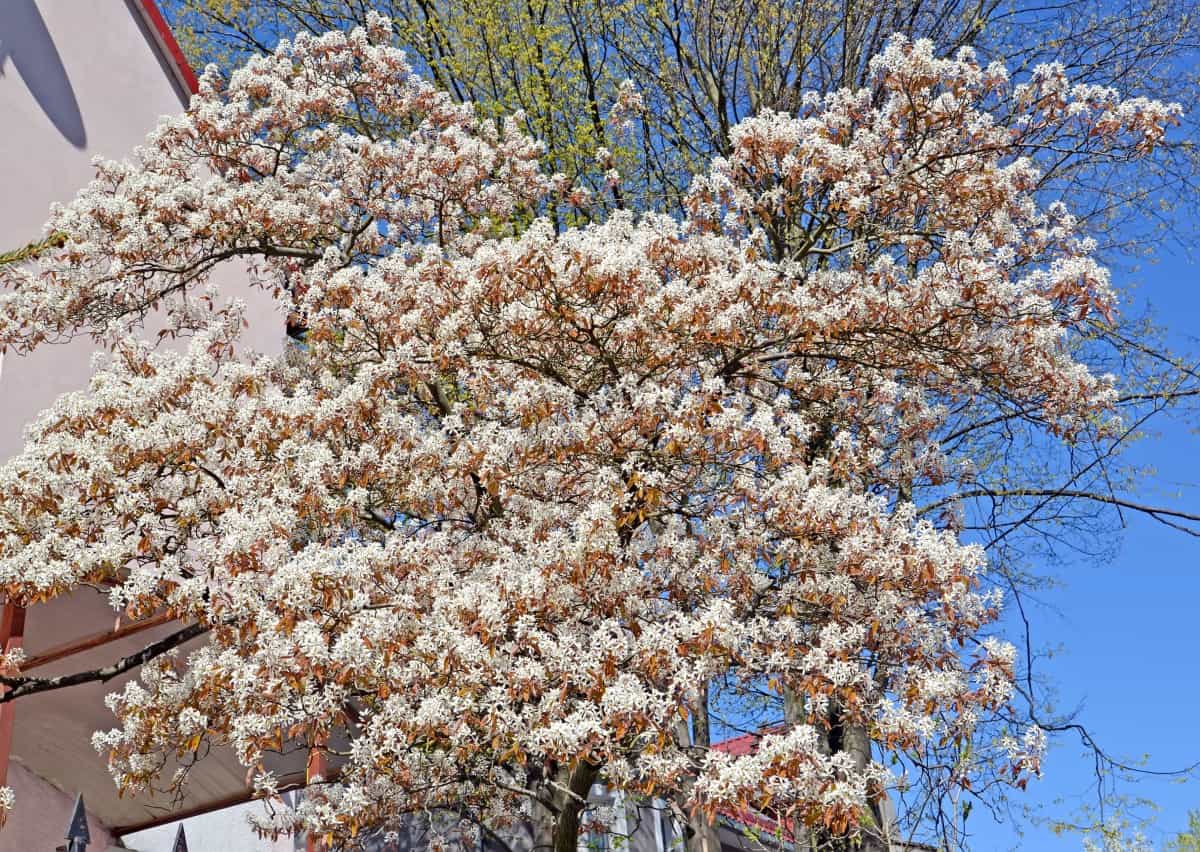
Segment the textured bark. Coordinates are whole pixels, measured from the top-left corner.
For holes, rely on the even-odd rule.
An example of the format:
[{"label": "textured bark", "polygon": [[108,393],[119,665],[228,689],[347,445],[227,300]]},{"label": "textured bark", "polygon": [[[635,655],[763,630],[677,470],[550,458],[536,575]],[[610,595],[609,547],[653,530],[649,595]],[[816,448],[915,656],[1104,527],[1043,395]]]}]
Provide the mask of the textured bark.
[{"label": "textured bark", "polygon": [[[690,780],[682,784],[670,804],[670,810],[683,832],[686,852],[720,852],[720,842],[715,821],[709,821],[704,814],[691,811],[686,804],[690,798],[694,782]],[[686,746],[690,745],[698,759],[712,745],[707,701],[690,703],[690,722],[679,718],[675,725],[675,735],[679,743]],[[701,694],[707,696],[708,683],[701,689]]]},{"label": "textured bark", "polygon": [[586,807],[587,796],[599,773],[599,767],[582,759],[571,773],[565,790],[558,790],[558,796],[561,803],[554,828],[553,847],[554,852],[577,852],[581,816]]},{"label": "textured bark", "polygon": [[[861,815],[857,833],[852,836],[835,836],[824,830],[815,831],[809,841],[811,848],[836,852],[887,852],[886,829],[878,796],[873,794],[869,800],[867,809]],[[865,768],[870,761],[871,742],[866,727],[861,724],[847,720],[841,703],[835,699],[830,701],[827,719],[827,731],[822,750],[827,754],[846,753],[851,755],[856,773]]]},{"label": "textured bark", "polygon": [[[886,835],[888,828],[885,824],[881,806],[880,793],[872,792],[869,796],[867,811],[863,813],[860,822],[861,835],[851,847],[862,852],[887,852]],[[864,770],[870,761],[871,742],[865,726],[857,723],[844,724],[842,735],[842,750],[853,757],[855,769],[859,771]]]},{"label": "textured bark", "polygon": [[551,852],[554,847],[554,836],[556,821],[556,812],[553,805],[554,799],[552,786],[547,782],[546,773],[538,773],[537,777],[531,777],[527,786],[538,795],[532,803],[530,814],[531,825],[530,830],[533,847],[531,852]]},{"label": "textured bark", "polygon": [[[698,811],[689,813],[688,824],[687,852],[720,852],[720,843],[715,820],[709,820],[703,812]],[[692,705],[692,744],[698,750],[708,750],[711,746],[711,736],[709,714],[707,706],[708,683],[705,683],[701,691],[702,698]]]}]

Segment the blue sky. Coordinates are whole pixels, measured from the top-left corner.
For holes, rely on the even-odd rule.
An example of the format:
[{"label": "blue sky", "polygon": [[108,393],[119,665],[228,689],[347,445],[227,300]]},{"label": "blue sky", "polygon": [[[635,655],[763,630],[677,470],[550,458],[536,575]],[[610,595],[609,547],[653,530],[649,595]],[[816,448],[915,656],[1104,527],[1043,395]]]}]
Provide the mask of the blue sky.
[{"label": "blue sky", "polygon": [[[1112,756],[1138,761],[1148,754],[1147,769],[1173,769],[1200,761],[1200,739],[1194,723],[1200,698],[1200,540],[1167,528],[1145,517],[1127,513],[1118,553],[1110,562],[1075,560],[1042,569],[1061,578],[1061,586],[1041,594],[1032,616],[1035,648],[1057,648],[1052,657],[1039,661],[1040,673],[1057,686],[1057,711],[1078,710],[1078,718]],[[1200,293],[1194,285],[1197,266],[1179,251],[1162,250],[1158,261],[1132,273],[1113,270],[1115,284],[1137,287],[1124,301],[1133,310],[1148,303],[1169,330],[1175,351],[1197,350],[1190,337],[1200,331]],[[1151,429],[1158,433],[1132,446],[1128,457],[1155,470],[1139,496],[1185,511],[1200,511],[1200,440],[1187,423],[1161,418]],[[1069,734],[1051,742],[1042,780],[1031,784],[1027,794],[1014,800],[1056,820],[1082,816],[1079,809],[1096,804],[1092,756]],[[1143,777],[1134,784],[1121,784],[1121,792],[1153,801],[1159,810],[1137,809],[1139,815],[1155,818],[1145,835],[1156,848],[1186,826],[1188,809],[1200,809],[1200,780]],[[981,850],[1017,848],[1031,850],[1080,849],[1078,834],[1055,835],[1046,827],[1023,825],[1023,837],[1012,824],[996,824],[989,815],[977,811],[968,824],[975,837],[970,848]]]}]

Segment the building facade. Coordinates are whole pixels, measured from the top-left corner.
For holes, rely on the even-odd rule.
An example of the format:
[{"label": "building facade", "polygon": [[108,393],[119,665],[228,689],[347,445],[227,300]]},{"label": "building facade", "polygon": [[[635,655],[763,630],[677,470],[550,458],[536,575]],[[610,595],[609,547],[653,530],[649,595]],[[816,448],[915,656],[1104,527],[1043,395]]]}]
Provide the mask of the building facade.
[{"label": "building facade", "polygon": [[[163,115],[181,111],[197,83],[152,0],[0,0],[0,219],[0,253],[40,241],[51,204],[70,201],[93,176],[92,157],[126,157]],[[91,732],[114,725],[102,697],[123,683],[119,678],[106,684],[88,684],[0,705],[0,784],[13,788],[17,807],[0,835],[0,852],[48,852],[62,844],[77,792],[82,792],[88,807],[89,851],[122,848],[121,833],[162,821],[176,803],[150,798],[120,798],[104,762],[91,746]],[[0,600],[0,646],[25,648],[28,672],[45,676],[90,669],[138,649],[171,628],[164,624],[124,621],[109,607],[103,594],[83,592],[23,609]],[[63,345],[44,347],[24,358],[9,353],[0,360],[0,460],[21,449],[25,425],[63,393],[87,386],[94,346],[85,339]],[[218,760],[180,807],[197,812],[234,798],[245,789],[244,771],[232,760]],[[265,298],[239,290],[236,268],[223,271],[231,291],[251,302],[250,344],[261,351],[279,350],[283,339],[283,320]],[[265,850],[273,847],[256,842],[240,817],[226,813],[203,828],[211,841],[194,832],[193,849]],[[144,852],[171,849],[154,832],[140,835]]]}]

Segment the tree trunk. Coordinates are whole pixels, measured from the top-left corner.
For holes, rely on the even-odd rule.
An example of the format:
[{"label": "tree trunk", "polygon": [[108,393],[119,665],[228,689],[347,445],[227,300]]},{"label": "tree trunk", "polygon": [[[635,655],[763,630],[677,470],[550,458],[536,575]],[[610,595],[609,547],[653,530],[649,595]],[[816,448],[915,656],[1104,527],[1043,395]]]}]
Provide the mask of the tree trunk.
[{"label": "tree trunk", "polygon": [[546,775],[552,776],[553,770],[546,770],[536,778],[530,778],[528,785],[539,797],[532,802],[530,816],[531,824],[530,831],[532,847],[531,852],[553,852],[556,820],[556,813],[551,805],[554,800],[553,788],[548,782]]},{"label": "tree trunk", "polygon": [[[857,835],[853,837],[832,835],[827,831],[821,830],[814,839],[813,848],[833,850],[837,852],[889,852],[886,840],[888,826],[884,825],[881,806],[877,796],[869,791],[867,809],[861,814]],[[823,746],[826,754],[845,753],[852,755],[854,772],[862,772],[869,763],[871,742],[865,726],[846,719],[841,702],[831,698],[828,713],[828,730]]]},{"label": "tree trunk", "polygon": [[[686,807],[694,786],[694,779],[682,783],[670,803],[670,809],[684,836],[685,852],[720,852],[720,842],[715,820],[709,821],[703,813],[694,813]],[[675,734],[678,742],[685,749],[690,748],[697,752],[706,751],[711,745],[711,737],[707,701],[708,682],[701,689],[702,700],[689,703],[691,725],[681,718],[676,721]]]},{"label": "tree trunk", "polygon": [[[860,819],[861,836],[853,848],[862,852],[887,852],[888,848],[887,838],[890,826],[885,825],[879,796],[873,791],[868,791],[868,807]],[[842,735],[842,750],[853,757],[855,771],[862,772],[870,762],[871,741],[865,726],[857,723],[844,724]]]},{"label": "tree trunk", "polygon": [[[696,811],[688,814],[687,852],[720,852],[720,843],[715,819],[710,821],[702,811]],[[694,748],[706,750],[711,747],[711,736],[709,715],[707,706],[708,682],[702,684],[701,697],[692,705],[692,744]]]},{"label": "tree trunk", "polygon": [[559,807],[557,818],[553,832],[553,852],[577,852],[582,814],[586,807],[588,794],[599,773],[599,767],[582,758],[571,773],[564,789],[556,790]]}]

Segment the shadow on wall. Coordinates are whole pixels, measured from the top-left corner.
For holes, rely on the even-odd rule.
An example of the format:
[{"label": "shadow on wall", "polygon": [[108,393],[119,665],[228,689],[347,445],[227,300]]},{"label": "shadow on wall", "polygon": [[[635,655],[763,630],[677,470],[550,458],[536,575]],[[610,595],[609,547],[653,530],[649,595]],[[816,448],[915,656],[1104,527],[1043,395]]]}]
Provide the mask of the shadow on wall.
[{"label": "shadow on wall", "polygon": [[0,0],[0,76],[4,75],[9,59],[40,107],[64,138],[77,148],[86,147],[87,136],[76,97],[57,49],[34,0]]}]

